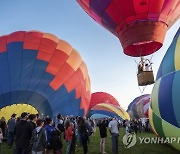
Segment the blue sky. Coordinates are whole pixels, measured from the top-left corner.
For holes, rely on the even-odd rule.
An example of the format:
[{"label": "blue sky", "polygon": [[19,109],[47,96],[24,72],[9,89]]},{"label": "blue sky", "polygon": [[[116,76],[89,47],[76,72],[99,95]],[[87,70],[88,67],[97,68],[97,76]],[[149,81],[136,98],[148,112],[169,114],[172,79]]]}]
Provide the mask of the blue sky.
[{"label": "blue sky", "polygon": [[[124,55],[122,49],[121,45],[118,39],[105,29],[103,28],[90,18],[79,6],[75,0],[11,0],[0,0],[0,35],[8,34],[20,30],[36,30],[51,33],[68,42],[80,53],[88,68],[89,74],[91,81],[91,86],[92,92],[96,92],[100,91],[107,92],[114,96],[119,102],[122,107],[126,109],[128,105],[133,99],[141,94],[137,85],[136,68],[135,58]],[[161,61],[175,34],[180,26],[180,19],[167,33],[163,47],[153,55],[152,59],[153,65],[154,73],[155,77]],[[151,93],[153,85],[146,87],[144,93]]]}]

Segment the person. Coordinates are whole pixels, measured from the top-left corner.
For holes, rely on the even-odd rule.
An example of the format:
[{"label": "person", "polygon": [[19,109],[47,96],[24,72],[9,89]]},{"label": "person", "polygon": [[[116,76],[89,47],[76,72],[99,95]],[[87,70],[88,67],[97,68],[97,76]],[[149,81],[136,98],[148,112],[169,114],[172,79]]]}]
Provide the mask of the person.
[{"label": "person", "polygon": [[130,132],[130,125],[129,121],[126,121],[125,124],[126,125],[125,128],[126,132],[126,136],[128,136]]},{"label": "person", "polygon": [[76,124],[76,120],[73,118],[71,122],[72,128],[73,128],[73,132],[71,144],[70,151],[71,154],[75,154],[76,142],[76,134],[77,136],[76,131],[77,125]]},{"label": "person", "polygon": [[55,125],[56,130],[59,132],[59,133],[61,137],[62,132],[63,134],[65,130],[62,118],[61,114],[59,114],[58,113],[57,118]]},{"label": "person", "polygon": [[118,154],[118,138],[119,134],[118,123],[116,119],[117,118],[113,118],[109,123],[108,127],[109,127],[110,132],[112,136],[112,154]]},{"label": "person", "polygon": [[70,154],[70,150],[72,139],[73,133],[73,129],[71,124],[69,120],[67,120],[65,124],[65,139],[67,144],[66,153],[66,154]]},{"label": "person", "polygon": [[137,133],[138,127],[138,123],[136,119],[134,119],[133,123],[134,121],[134,129],[136,135]]},{"label": "person", "polygon": [[0,154],[1,152],[1,146],[3,139],[3,135],[1,127],[0,130]]},{"label": "person", "polygon": [[80,134],[83,148],[84,154],[87,154],[88,150],[87,141],[88,143],[88,138],[92,133],[92,132],[91,128],[88,123],[85,122],[84,118],[80,117],[79,116],[78,126],[78,130]]},{"label": "person", "polygon": [[44,128],[45,128],[47,135],[47,151],[45,151],[49,154],[53,153],[52,142],[52,132],[57,130],[55,128],[53,125],[53,120],[51,118],[47,117],[46,120],[46,124]]},{"label": "person", "polygon": [[43,154],[45,152],[46,142],[46,133],[44,127],[43,129],[44,123],[45,122],[41,119],[39,119],[36,121],[37,127],[33,130],[32,135],[32,137],[30,143],[30,147],[32,150],[32,154]]},{"label": "person", "polygon": [[138,123],[139,129],[140,134],[142,131],[142,123],[141,119],[139,119]]},{"label": "person", "polygon": [[14,131],[16,123],[16,114],[12,114],[11,119],[8,120],[7,125],[7,140],[8,148],[11,148],[13,144],[14,138]]},{"label": "person", "polygon": [[100,153],[105,154],[106,152],[105,151],[105,147],[107,135],[107,129],[108,125],[105,119],[104,120],[100,120],[98,124],[98,128],[99,126],[101,140],[100,141]]},{"label": "person", "polygon": [[57,130],[56,131],[52,131],[51,134],[51,145],[53,150],[53,154],[62,154],[62,151],[61,150],[63,146],[60,135],[59,134]]},{"label": "person", "polygon": [[3,137],[7,136],[6,135],[6,126],[7,128],[5,117],[2,117],[0,121],[0,128],[2,129]]},{"label": "person", "polygon": [[21,120],[16,124],[14,132],[16,137],[16,141],[15,154],[28,154],[30,149],[29,150],[29,145],[32,134],[33,129],[29,122],[27,122],[28,116],[29,115],[25,112],[24,111],[21,115]]},{"label": "person", "polygon": [[95,131],[96,127],[95,122],[93,119],[90,119],[90,125],[92,129],[93,134],[92,132],[93,136],[95,136]]},{"label": "person", "polygon": [[144,67],[142,63],[141,62],[138,66],[138,74],[139,74],[144,71]]},{"label": "person", "polygon": [[29,117],[30,122],[29,120],[29,122],[33,128],[33,131],[36,127],[36,124],[37,118],[36,114],[30,114]]}]

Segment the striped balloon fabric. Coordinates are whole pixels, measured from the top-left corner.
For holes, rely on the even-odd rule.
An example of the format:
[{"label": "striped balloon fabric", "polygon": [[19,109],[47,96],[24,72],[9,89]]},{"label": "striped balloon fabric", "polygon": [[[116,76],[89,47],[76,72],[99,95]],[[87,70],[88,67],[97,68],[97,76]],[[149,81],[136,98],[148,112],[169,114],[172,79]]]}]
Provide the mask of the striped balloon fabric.
[{"label": "striped balloon fabric", "polygon": [[129,105],[127,111],[132,119],[147,118],[148,118],[148,113],[150,102],[151,96],[150,94],[147,94],[140,96],[134,99]]},{"label": "striped balloon fabric", "polygon": [[[87,112],[90,101],[90,81],[86,64],[82,59],[80,55],[71,45],[51,34],[35,31],[19,31],[0,37],[0,104],[0,108],[14,104],[28,104],[37,109],[39,113],[52,117],[60,113],[63,115],[79,115],[84,116]],[[3,116],[5,113],[0,112]]]},{"label": "striped balloon fabric", "polygon": [[160,49],[163,44],[164,38],[167,31],[175,21],[179,18],[180,14],[180,0],[77,0],[78,4],[82,7],[85,12],[98,23],[119,38],[120,41],[124,50],[124,53],[130,56],[137,57],[148,55]]},{"label": "striped balloon fabric", "polygon": [[180,29],[179,29],[175,36],[173,41],[167,51],[160,65],[157,75],[156,80],[157,80],[163,76],[167,74],[175,71],[180,70],[180,59],[179,61],[180,53],[180,41],[179,37],[180,33]]},{"label": "striped balloon fabric", "polygon": [[96,119],[96,118],[111,117],[117,117],[124,120],[127,119],[129,120],[129,116],[127,112],[121,107],[120,106],[118,101],[111,95],[105,92],[96,92],[91,95],[91,100],[89,106],[89,111],[87,115],[88,117],[92,117]]},{"label": "striped balloon fabric", "polygon": [[[178,139],[180,132],[180,94],[179,96],[180,88],[180,38],[179,36],[180,32],[180,28],[175,36],[173,41],[166,53],[161,63],[157,76],[157,80],[155,83],[152,93],[152,98],[150,107],[149,112],[149,116],[151,125],[155,133],[162,137],[177,137]],[[172,146],[179,150],[180,150],[180,148],[179,143],[173,141]]]}]

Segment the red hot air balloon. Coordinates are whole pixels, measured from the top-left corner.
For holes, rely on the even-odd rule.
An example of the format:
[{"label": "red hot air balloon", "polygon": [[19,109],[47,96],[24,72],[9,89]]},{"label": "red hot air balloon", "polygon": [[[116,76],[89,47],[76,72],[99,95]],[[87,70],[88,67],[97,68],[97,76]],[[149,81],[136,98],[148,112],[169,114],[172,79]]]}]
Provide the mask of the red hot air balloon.
[{"label": "red hot air balloon", "polygon": [[111,95],[105,92],[96,92],[91,95],[91,100],[89,105],[89,109],[90,109],[94,106],[101,103],[106,103],[118,106],[120,106],[117,100]]},{"label": "red hot air balloon", "polygon": [[79,4],[86,12],[90,16],[97,22],[118,37],[122,45],[125,54],[131,56],[136,57],[145,56],[151,54],[160,49],[163,44],[164,39],[167,31],[170,26],[179,18],[180,14],[180,0],[76,0]]},{"label": "red hot air balloon", "polygon": [[125,54],[134,57],[141,57],[141,60],[138,65],[138,72],[142,67],[142,72],[137,74],[138,82],[138,86],[145,86],[154,83],[154,78],[152,69],[151,62],[147,64],[148,71],[145,70],[144,67],[149,60],[142,57],[153,53],[162,47],[165,36],[168,29],[180,16],[180,0],[77,0],[80,6],[85,10],[87,14],[91,17],[97,22],[118,37],[122,45]]}]

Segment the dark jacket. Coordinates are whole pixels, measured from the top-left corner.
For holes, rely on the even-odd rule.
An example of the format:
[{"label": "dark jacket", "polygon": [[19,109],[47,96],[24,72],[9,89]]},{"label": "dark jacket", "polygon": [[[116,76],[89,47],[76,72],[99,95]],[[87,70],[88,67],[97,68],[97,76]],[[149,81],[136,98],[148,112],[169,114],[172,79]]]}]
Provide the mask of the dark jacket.
[{"label": "dark jacket", "polygon": [[16,123],[15,118],[10,118],[12,119],[9,119],[7,124],[8,126],[8,132],[14,132],[14,130]]},{"label": "dark jacket", "polygon": [[34,131],[35,127],[36,129],[36,124],[34,122],[30,121],[29,122],[31,125]]},{"label": "dark jacket", "polygon": [[15,132],[16,140],[16,146],[19,148],[28,148],[29,146],[30,141],[32,134],[33,129],[29,122],[28,122],[24,120],[21,120],[16,124],[14,134]]},{"label": "dark jacket", "polygon": [[32,133],[32,137],[30,143],[30,147],[33,149],[31,150],[37,152],[40,151],[44,151],[46,146],[46,136],[45,129],[43,128],[39,128],[41,129],[34,129]]}]

